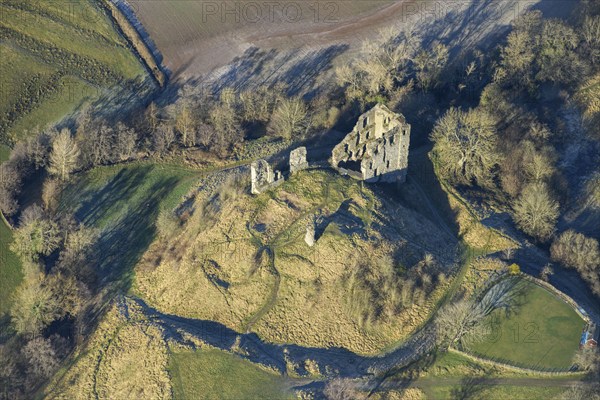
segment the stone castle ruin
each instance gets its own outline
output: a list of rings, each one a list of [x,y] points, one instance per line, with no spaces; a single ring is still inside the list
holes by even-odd
[[[307,160],[307,151],[306,147],[298,147],[290,152],[289,163],[290,173],[293,174],[297,172],[305,169],[309,167]]]
[[[251,164],[250,170],[251,172],[251,194],[259,194],[284,182],[284,175],[279,171],[274,171],[267,161],[263,159],[259,159]],[[306,147],[298,147],[290,152],[289,161],[289,169],[291,174],[292,174],[305,169],[309,167],[306,156],[307,156],[307,152]]]
[[[273,170],[267,161],[261,159],[251,163],[251,194],[259,194],[268,189],[276,186],[284,182],[283,176],[280,171],[273,171]]]
[[[392,112],[384,105],[378,104],[370,110],[361,115],[352,131],[333,149],[330,163],[333,168],[344,175],[369,182],[405,182],[408,164],[408,153],[411,127],[406,121],[403,115]],[[284,182],[284,175],[279,171],[274,171],[267,161],[261,159],[251,163],[251,194],[259,194]],[[308,168],[306,147],[298,147],[290,152],[289,159],[289,173],[293,174]]]
[[[394,113],[382,104],[378,104],[374,107],[360,116],[354,128],[332,151],[331,163],[334,169],[351,177],[369,182],[404,182],[406,178],[410,132],[410,126],[402,115]]]

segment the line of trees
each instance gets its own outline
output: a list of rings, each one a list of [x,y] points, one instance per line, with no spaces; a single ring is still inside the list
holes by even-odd
[[[285,140],[298,140],[316,131],[328,128],[335,124],[338,113],[337,108],[323,109],[323,99],[317,97],[308,102],[298,97],[286,97],[284,87],[279,86],[272,88],[263,87],[238,93],[231,89],[223,89],[218,98],[195,93],[188,87],[181,88],[177,101],[161,108],[154,103],[132,117],[128,125],[121,121],[111,125],[106,120],[95,118],[89,109],[82,111],[77,118],[75,131],[65,128],[59,131],[53,128],[33,134],[29,140],[17,143],[11,154],[11,158],[0,166],[0,210],[8,217],[15,214],[19,208],[17,199],[23,182],[38,170],[46,170],[49,177],[44,185],[47,203],[51,203],[64,182],[75,172],[102,165],[108,165],[148,157],[161,157],[178,149],[202,148],[209,157],[226,158],[235,157],[249,132],[258,132]]]
[[[79,224],[70,216],[58,215],[38,205],[34,205],[25,209],[13,234],[14,239],[10,248],[20,258],[23,274],[23,280],[13,293],[10,314],[12,326],[17,335],[11,339],[10,344],[0,346],[0,362],[3,366],[0,372],[0,380],[10,398],[24,398],[42,382],[52,376],[58,368],[61,360],[65,358],[77,343],[82,341],[80,335],[86,323],[85,313],[93,304],[92,300],[97,288],[95,270],[97,231]],[[70,334],[57,333],[66,329]]]
[[[438,42],[434,42],[427,48],[422,48],[414,32],[410,30],[399,35],[392,28],[380,32],[378,37],[373,40],[368,40],[363,43],[361,57],[354,63],[335,68],[336,83],[344,90],[346,101],[358,100],[363,103],[375,100],[399,98],[412,91],[415,86],[426,92],[441,86],[445,83],[440,78],[448,63],[449,53],[447,46]]]
[[[542,242],[550,241],[554,235],[561,208],[569,199],[567,179],[558,164],[564,150],[571,141],[563,121],[540,110],[539,102],[542,87],[557,87],[567,93],[573,93],[591,76],[599,71],[600,42],[595,35],[600,28],[600,10],[591,3],[588,12],[572,24],[557,19],[544,19],[539,11],[530,12],[517,20],[504,46],[500,48],[497,63],[492,73],[492,81],[483,89],[478,106],[467,110],[452,108],[437,121],[430,136],[434,143],[433,154],[440,172],[445,179],[458,186],[482,188],[496,194],[501,201],[510,203],[514,221],[523,232]],[[595,190],[592,183],[588,183],[588,198],[593,202]],[[588,140],[593,140],[594,136],[591,131]]]
[[[600,296],[600,247],[597,240],[585,236],[572,230],[567,230],[554,240],[550,249],[552,259],[569,268],[576,269],[580,274],[588,283],[593,291]]]

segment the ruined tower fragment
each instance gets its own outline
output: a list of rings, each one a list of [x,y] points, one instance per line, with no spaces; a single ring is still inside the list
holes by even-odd
[[[307,151],[306,147],[298,147],[290,152],[289,163],[290,173],[294,173],[308,168],[307,155]]]
[[[331,163],[333,167],[341,173],[357,179],[369,182],[405,182],[408,163],[408,152],[410,133],[410,126],[402,115],[394,113],[382,104],[378,104],[370,110],[361,115],[353,129],[332,151]]]
[[[308,246],[311,247],[315,244],[315,221],[311,219],[308,223],[306,228],[305,241]]]
[[[284,179],[280,171],[273,171],[268,162],[262,159],[259,159],[251,164],[251,194],[259,194],[268,189],[283,183]]]

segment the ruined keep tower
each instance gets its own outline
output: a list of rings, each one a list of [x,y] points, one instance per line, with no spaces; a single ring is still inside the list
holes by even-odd
[[[410,136],[410,126],[402,115],[394,113],[382,104],[378,104],[370,110],[361,115],[352,131],[333,149],[330,162],[335,169],[354,178],[371,182],[405,182],[408,163],[408,152]]]

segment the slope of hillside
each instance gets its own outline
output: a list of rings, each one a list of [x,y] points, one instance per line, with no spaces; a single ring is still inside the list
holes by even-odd
[[[403,338],[425,320],[448,285],[444,276],[451,274],[457,240],[418,213],[400,205],[382,203],[370,188],[331,172],[307,171],[294,177],[272,192],[256,196],[234,189],[221,189],[216,198],[199,196],[184,229],[169,240],[155,241],[136,270],[135,290],[161,311],[186,317],[215,320],[239,331],[254,331],[269,341],[320,347],[339,346],[361,353],[374,353]],[[307,225],[314,217],[317,221],[315,247],[309,247],[304,240]],[[422,281],[414,277],[415,270],[424,271],[428,277]],[[388,278],[397,283],[397,287],[378,286]],[[418,196],[411,184],[402,190]]]
[[[0,140],[5,143],[17,141],[37,126],[43,128],[48,124],[57,122],[68,113],[78,108],[83,102],[97,99],[105,89],[116,86],[129,87],[133,81],[147,78],[142,65],[136,58],[126,42],[117,32],[110,19],[95,0],[36,2],[13,0],[1,0],[0,5],[0,47],[2,54],[0,61],[0,70],[2,93],[0,100]]]

